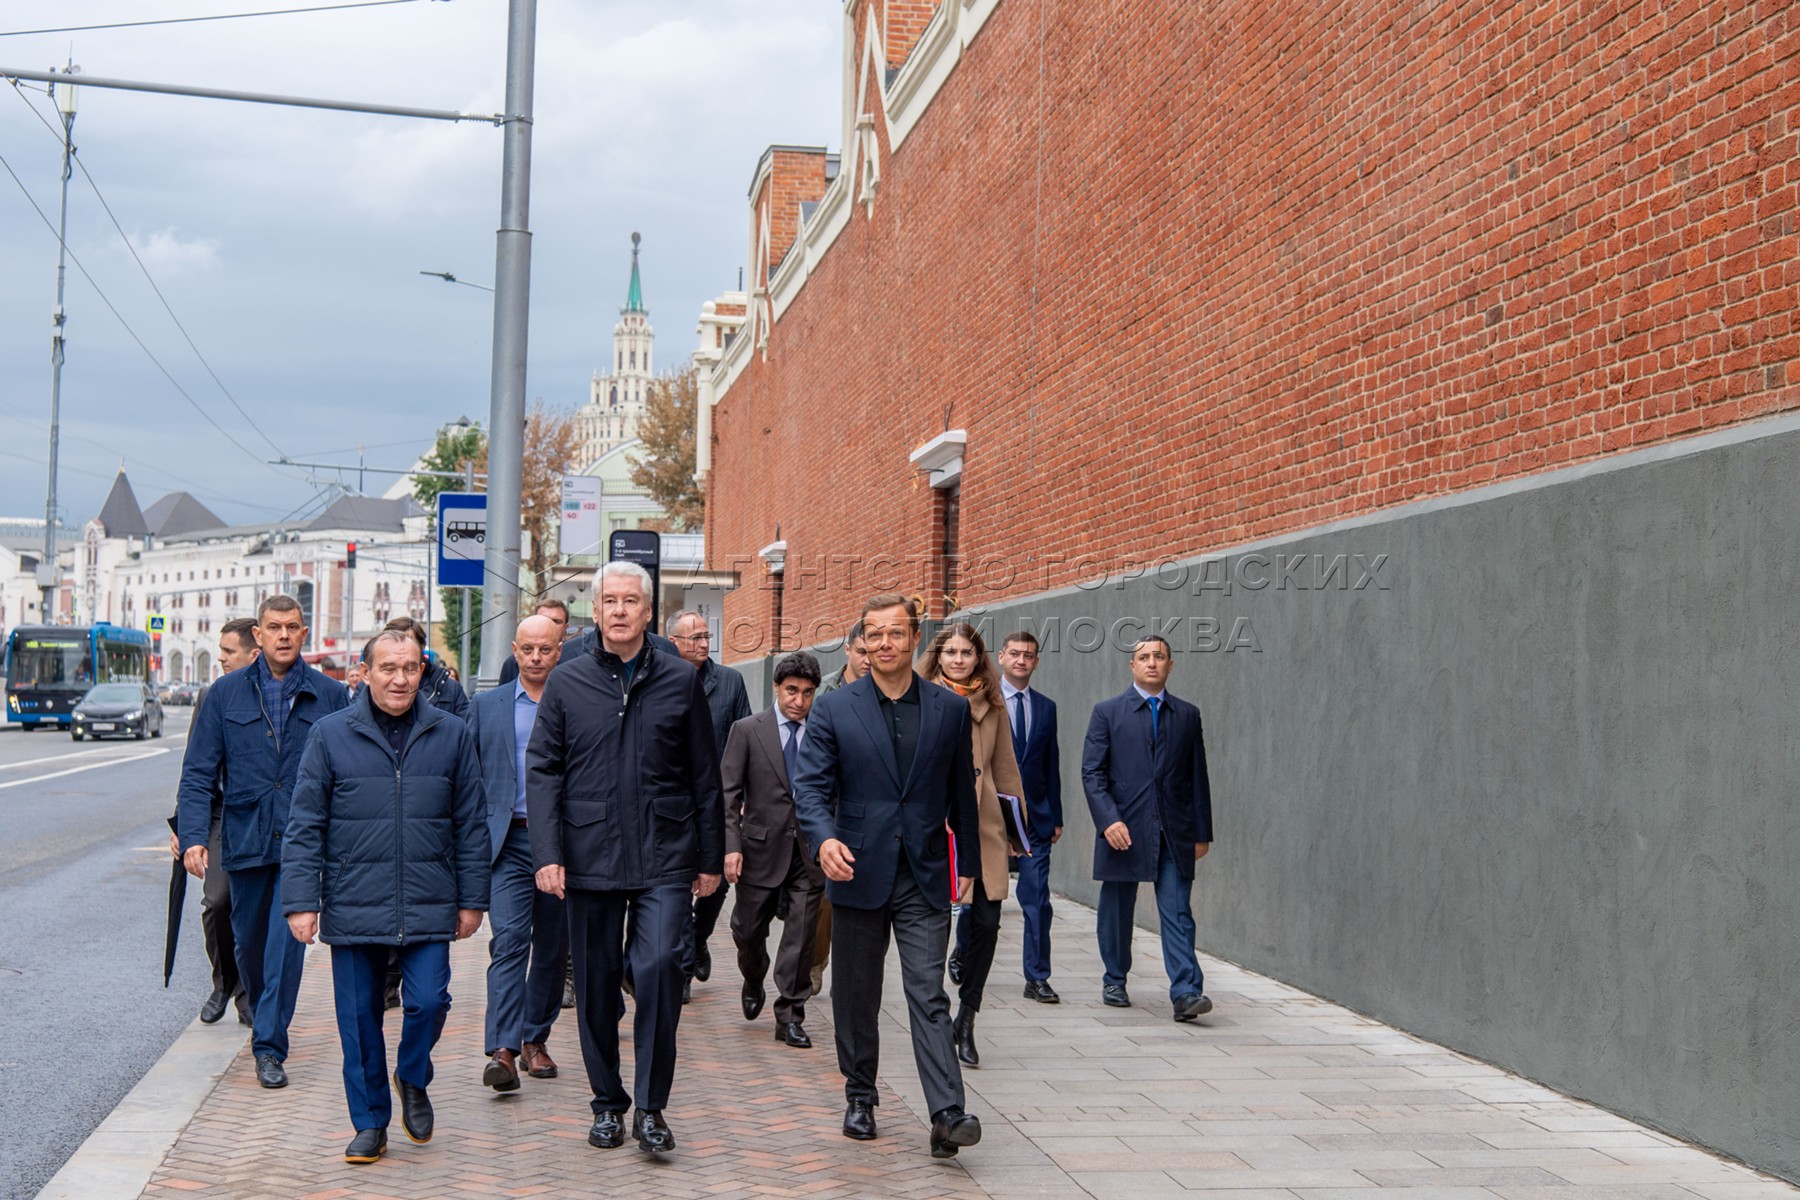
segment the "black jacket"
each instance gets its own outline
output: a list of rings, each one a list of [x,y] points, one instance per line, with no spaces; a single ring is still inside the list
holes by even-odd
[[[452,939],[458,909],[488,909],[490,862],[484,795],[473,734],[464,722],[416,698],[413,727],[398,757],[375,721],[367,687],[349,707],[318,722],[302,759],[286,836],[281,876],[282,912],[319,912],[321,939],[334,944],[408,944]]]
[[[603,649],[569,655],[555,668],[546,684],[527,751],[526,803],[535,866],[564,865],[569,887],[593,890],[626,890],[691,883],[697,875],[723,873],[724,829],[718,758],[707,702],[699,674],[678,657],[646,648],[627,689],[624,663]]]
[[[469,719],[470,703],[464,690],[458,681],[451,677],[441,662],[433,659],[426,663],[421,674],[418,695],[435,708],[448,712],[466,723]]]
[[[752,710],[747,694],[747,687],[742,673],[708,659],[699,671],[707,698],[718,755],[722,757],[732,726],[738,721],[751,716]]]

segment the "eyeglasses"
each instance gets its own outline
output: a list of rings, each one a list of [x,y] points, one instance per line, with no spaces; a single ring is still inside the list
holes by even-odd
[[[672,635],[672,640],[683,641],[705,641],[710,642],[710,632],[699,632],[694,634],[684,635]]]

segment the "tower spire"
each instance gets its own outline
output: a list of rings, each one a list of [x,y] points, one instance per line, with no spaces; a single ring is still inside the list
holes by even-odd
[[[642,313],[646,311],[643,304],[639,268],[639,247],[641,240],[641,234],[635,231],[631,234],[632,248],[632,263],[629,287],[626,305],[623,311],[627,313]]]

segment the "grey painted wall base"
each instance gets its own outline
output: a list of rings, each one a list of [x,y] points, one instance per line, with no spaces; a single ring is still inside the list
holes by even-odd
[[[1784,417],[1237,550],[1207,568],[1207,580],[1233,579],[1230,591],[1195,587],[1197,564],[1026,598],[976,615],[995,635],[1028,624],[1047,642],[1038,684],[1059,703],[1068,831],[1053,860],[1053,887],[1091,903],[1092,828],[1080,790],[1080,745],[1091,705],[1129,685],[1124,649],[1144,625],[1175,622],[1173,691],[1200,703],[1206,723],[1218,843],[1200,867],[1194,902],[1203,949],[1791,1179],[1800,1179],[1800,743],[1800,587],[1800,421]],[[1152,945],[1140,945],[1136,966],[1145,985],[1161,971]]]

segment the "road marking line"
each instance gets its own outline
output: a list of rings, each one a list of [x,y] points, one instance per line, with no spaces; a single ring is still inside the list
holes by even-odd
[[[157,748],[127,757],[112,758],[39,776],[0,783],[0,790],[41,782],[113,765],[125,764],[171,753],[167,748]]]

